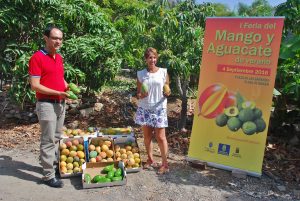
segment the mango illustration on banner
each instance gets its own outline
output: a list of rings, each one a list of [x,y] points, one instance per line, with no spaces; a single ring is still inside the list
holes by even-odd
[[[266,123],[262,117],[263,114],[261,109],[257,108],[255,102],[247,100],[238,92],[228,91],[227,87],[219,83],[216,83],[206,88],[202,93],[199,99],[199,114],[205,118],[210,119],[215,118],[215,122],[217,126],[222,127],[227,126],[230,131],[235,132],[242,128],[243,133],[247,135],[251,135],[262,132],[266,129]]]
[[[225,108],[225,104],[229,104],[229,101],[227,101],[228,93],[227,88],[223,85],[219,83],[214,83],[216,84],[211,85],[204,90],[201,95],[199,99],[199,115],[209,119],[214,118],[223,112],[224,108]]]

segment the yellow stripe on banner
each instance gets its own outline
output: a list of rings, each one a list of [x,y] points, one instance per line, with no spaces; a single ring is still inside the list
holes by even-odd
[[[202,107],[203,111],[200,113],[204,116],[208,115],[215,111],[222,102],[227,91],[226,88],[225,90],[221,90],[216,92],[209,97],[204,103]]]

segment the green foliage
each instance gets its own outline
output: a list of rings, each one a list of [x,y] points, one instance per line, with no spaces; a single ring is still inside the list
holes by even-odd
[[[284,32],[285,34],[282,40],[280,51],[280,57],[277,75],[276,82],[276,86],[279,91],[281,91],[284,98],[277,100],[279,101],[283,100],[295,104],[299,105],[300,95],[300,78],[299,74],[300,64],[300,35],[299,37],[300,29],[300,25],[298,21],[300,13],[299,0],[289,0],[286,2],[281,4],[276,8],[275,15],[285,16],[285,21]],[[275,106],[278,105],[284,105],[281,103],[275,102]],[[289,33],[289,35],[286,34]]]
[[[143,55],[146,48],[153,47],[157,49],[160,55],[158,66],[167,68],[172,80],[177,80],[178,91],[184,100],[188,91],[190,77],[195,74],[199,75],[205,22],[205,17],[215,15],[213,7],[209,4],[196,5],[193,0],[184,1],[177,3],[172,3],[166,0],[159,0],[155,2],[145,3],[144,6],[138,6],[134,0],[132,5],[128,5],[126,0],[116,0],[105,2],[106,9],[112,9],[112,18],[117,29],[122,32],[124,40],[124,45],[122,49],[123,66],[127,68],[132,68],[136,70],[145,68]],[[118,4],[115,2],[122,2],[124,3]],[[184,109],[182,113],[184,114]]]
[[[213,7],[215,11],[215,15],[218,16],[235,16],[235,13],[233,11],[232,12],[228,6],[220,3],[213,3],[212,6]]]
[[[158,48],[161,55],[160,61],[162,67],[167,67],[170,73],[174,77],[179,77],[183,80],[189,80],[192,73],[193,74],[199,74],[200,70],[200,60],[202,52],[203,40],[202,40],[204,32],[205,20],[206,16],[211,16],[215,13],[213,9],[209,4],[199,5],[194,4],[193,1],[185,1],[170,9],[162,6],[158,9],[161,15],[161,23],[158,23],[153,31],[154,41],[153,46]]]
[[[282,41],[280,52],[280,58],[285,60],[288,59],[296,59],[296,60],[300,58],[300,35],[293,35],[295,36],[291,36]]]
[[[10,96],[15,98],[13,99],[18,103],[22,103],[22,105],[27,100],[34,102],[34,92],[30,90],[29,77],[27,71],[28,73],[28,61],[30,57],[29,53],[24,53],[16,60],[14,68],[12,68],[12,74],[14,75],[13,80],[13,85],[9,92]]]
[[[238,15],[245,16],[272,16],[273,9],[270,5],[267,0],[256,0],[249,6],[246,4],[240,2],[238,5]]]
[[[135,0],[113,0],[111,1],[100,1],[99,3],[100,7],[108,11],[112,21],[116,29],[121,32],[124,40],[123,46],[120,52],[120,56],[123,60],[122,61],[122,66],[126,68],[135,68],[138,66],[142,66],[143,64],[142,60],[144,51],[147,46],[147,41],[151,40],[151,36],[144,32],[148,23],[144,17],[147,15],[149,3],[143,1]]]
[[[72,0],[1,0],[0,5],[0,70],[6,74],[13,74],[13,83],[10,93],[17,102],[34,101],[34,95],[28,83],[28,61],[31,55],[45,44],[42,39],[42,32],[47,23],[54,23],[62,28],[64,35],[64,42],[61,51],[65,61],[65,74],[67,82],[73,82],[87,88],[88,92],[100,90],[102,86],[107,87],[113,87],[117,90],[128,90],[135,87],[135,83],[129,83],[114,79],[121,66],[125,68],[140,69],[145,67],[143,55],[146,48],[151,46],[157,49],[160,55],[158,66],[168,68],[174,86],[175,80],[178,86],[177,93],[186,96],[179,88],[186,88],[185,93],[191,93],[188,89],[194,89],[198,84],[197,80],[199,75],[203,42],[205,18],[209,16],[232,16],[233,14],[227,7],[221,4],[197,4],[192,0],[171,2],[166,0],[147,1],[133,0],[104,0],[98,1]],[[282,44],[276,82],[276,86],[287,102],[300,103],[299,51],[300,47],[299,0],[288,0],[276,7],[275,16],[285,16],[284,38]],[[238,15],[249,16],[272,16],[273,9],[266,0],[256,0],[249,6],[239,3]]]
[[[115,79],[106,83],[103,87],[103,90],[105,90],[109,89],[115,91],[132,91],[136,89],[136,81],[131,79],[130,80],[122,79],[117,79],[119,78]]]
[[[30,89],[28,81],[28,62],[31,53],[35,51],[41,42],[41,38],[37,38],[38,32],[37,26],[40,26],[38,18],[38,8],[42,6],[42,2],[37,2],[33,5],[31,1],[26,0],[22,1],[10,1],[6,0],[0,2],[0,25],[1,29],[0,36],[0,56],[1,70],[5,73],[13,76],[13,84],[9,92],[11,96],[16,102],[21,104],[28,100],[33,102],[34,98],[34,93]],[[30,10],[33,12],[26,12]]]
[[[286,2],[281,4],[276,7],[275,16],[285,16],[284,29],[284,33],[287,34],[290,32],[294,34],[300,34],[300,0],[287,0]]]
[[[277,16],[285,16],[283,35],[280,51],[280,58],[278,64],[278,68],[276,78],[275,87],[282,93],[274,98],[274,103],[275,109],[272,121],[272,124],[274,128],[282,126],[283,122],[290,124],[296,123],[298,117],[295,118],[295,116],[289,114],[298,114],[298,111],[292,111],[288,112],[287,105],[296,105],[298,109],[300,105],[300,62],[300,39],[299,35],[300,31],[300,0],[287,0],[286,2],[281,4],[276,7],[275,14]]]
[[[69,1],[61,0],[44,0],[40,1],[32,0],[25,0],[21,1],[15,0],[4,0],[0,2],[0,25],[1,29],[0,36],[0,69],[7,74],[13,74],[13,85],[10,93],[15,95],[13,97],[19,103],[26,101],[34,101],[33,94],[29,89],[27,73],[28,69],[28,61],[31,55],[41,47],[43,47],[42,33],[47,24],[53,23],[62,28],[64,35],[64,44],[61,52],[65,61],[65,71],[67,81],[71,81],[84,85],[90,90],[98,91],[106,81],[113,79],[120,67],[121,59],[119,54],[123,41],[120,33],[115,29],[108,16],[93,2],[82,0]],[[23,58],[27,58],[25,63],[19,63]]]
[[[85,83],[86,78],[86,74],[79,69],[78,68],[74,68],[71,64],[67,63],[64,64],[65,79],[69,81],[67,82],[80,83]]]
[[[300,66],[299,57],[298,60],[294,59],[288,59],[283,62],[278,68],[276,80],[276,88],[280,91],[282,92],[282,96],[285,96],[285,100],[286,100],[291,103],[299,105],[300,95]]]
[[[109,18],[101,9],[101,8],[92,2],[88,2],[83,0],[77,0],[70,4],[66,4],[60,7],[60,13],[64,13],[64,24],[66,27],[66,35],[70,37],[65,42],[62,51],[66,53],[64,54],[67,62],[76,67],[85,74],[84,78],[88,93],[90,90],[95,91],[100,90],[102,85],[104,85],[106,81],[113,79],[120,68],[121,61],[120,54],[120,48],[122,47],[123,43],[121,35],[114,27]]]
[[[117,29],[123,33],[124,43],[122,50],[122,56],[123,60],[122,67],[140,69],[145,67],[143,56],[145,49],[151,46],[157,48],[160,54],[160,66],[168,68],[171,74],[180,76],[184,79],[188,79],[191,74],[199,72],[201,50],[203,44],[202,40],[205,21],[205,17],[214,15],[214,11],[210,4],[197,5],[192,1],[186,1],[176,4],[164,0],[153,3],[141,3],[141,1],[131,1],[128,4],[128,0],[116,0],[112,1],[101,1],[100,5],[106,9],[110,9],[110,15]]]
[[[76,37],[75,36],[66,41],[63,50],[69,54],[66,54],[66,59],[72,62],[73,65],[78,67],[81,71],[85,73],[85,83],[88,87],[88,89],[97,90],[101,89],[101,87],[107,80],[112,80],[120,68],[121,60],[118,55],[118,49],[121,47],[122,43],[120,35],[114,30],[108,28],[102,30],[104,31],[96,35],[87,35]]]

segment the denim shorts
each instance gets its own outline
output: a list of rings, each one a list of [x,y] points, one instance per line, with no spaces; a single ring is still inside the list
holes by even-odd
[[[138,108],[135,117],[135,123],[142,126],[144,125],[149,126],[155,128],[163,128],[168,127],[167,109],[166,108],[162,108],[153,110],[146,109],[139,107]]]

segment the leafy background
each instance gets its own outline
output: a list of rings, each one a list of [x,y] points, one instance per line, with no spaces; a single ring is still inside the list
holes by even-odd
[[[285,16],[285,24],[275,88],[282,94],[274,98],[274,126],[280,126],[287,120],[292,122],[297,120],[300,100],[300,78],[299,74],[300,48],[300,0],[289,0],[275,7],[270,6],[266,0],[256,0],[249,6],[240,2],[237,11],[233,11],[224,5],[218,3],[214,4],[210,3],[197,4],[191,0],[182,1],[150,0],[145,1],[135,0],[103,0],[99,1],[75,0],[1,0],[0,5],[0,71],[4,76],[12,79],[12,85],[9,91],[12,99],[21,105],[27,102],[34,102],[34,94],[30,89],[28,82],[28,60],[33,53],[43,46],[42,33],[45,26],[52,23],[62,28],[64,35],[64,41],[61,53],[65,60],[65,70],[67,82],[74,82],[85,88],[87,94],[98,93],[104,86],[110,86],[121,69],[130,69],[134,72],[139,69],[144,68],[143,53],[146,48],[151,46],[157,48],[160,54],[159,66],[166,67],[172,78],[171,87],[182,101],[182,106],[180,128],[184,128],[186,123],[187,103],[188,96],[195,96],[200,68],[202,50],[205,18],[211,16]],[[295,115],[291,115],[289,105],[296,105],[293,109]]]

